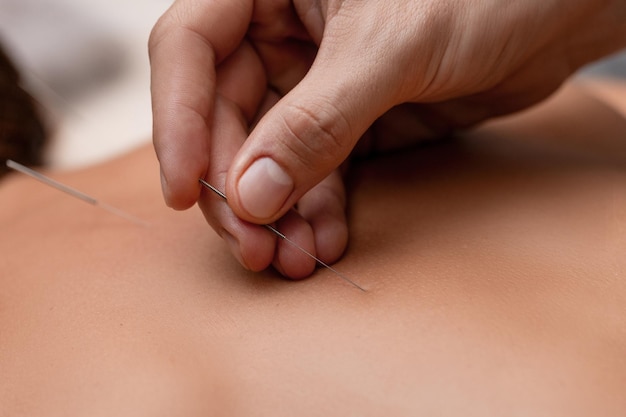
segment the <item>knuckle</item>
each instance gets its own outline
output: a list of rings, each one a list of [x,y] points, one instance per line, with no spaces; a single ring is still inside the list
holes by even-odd
[[[159,21],[152,29],[149,36],[148,41],[148,52],[151,59],[154,51],[158,46],[163,36],[161,27]]]
[[[303,166],[307,167],[311,164],[326,168],[336,165],[339,161],[344,159],[350,151],[351,135],[351,128],[347,118],[340,110],[330,103],[316,105],[312,104],[303,105],[297,104],[292,104],[284,119],[284,125],[288,132],[286,139],[281,143]]]
[[[149,58],[152,58],[154,51],[156,51],[164,39],[168,37],[171,30],[171,19],[170,15],[166,13],[166,14],[160,17],[157,22],[151,30],[148,39],[148,50]]]
[[[151,30],[148,39],[148,49],[149,55],[158,48],[161,43],[166,39],[172,37],[174,32],[178,29],[184,28],[189,19],[184,15],[185,9],[184,4],[173,3],[175,4],[162,15],[161,15]]]

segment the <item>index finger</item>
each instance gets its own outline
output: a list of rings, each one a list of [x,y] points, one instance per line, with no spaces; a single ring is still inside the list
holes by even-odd
[[[186,209],[196,202],[200,192],[198,178],[203,177],[208,165],[209,157],[210,124],[212,120],[216,86],[216,66],[238,47],[247,31],[252,16],[253,0],[215,0],[207,1],[179,0],[159,19],[150,36],[149,49],[151,68],[151,84],[154,146],[160,163],[164,196],[168,205],[177,209]]]

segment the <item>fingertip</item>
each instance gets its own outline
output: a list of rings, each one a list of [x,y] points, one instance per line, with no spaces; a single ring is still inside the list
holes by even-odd
[[[346,195],[341,176],[338,171],[335,171],[305,195],[298,201],[298,213],[310,224],[315,236],[315,245],[318,257],[325,263],[332,263],[338,260],[343,254],[348,244],[349,234],[346,212]]]
[[[221,234],[221,236],[227,244],[231,252],[238,262],[247,270],[252,270],[248,266],[242,254],[239,242],[234,236],[224,230]]]
[[[229,244],[231,250],[239,262],[245,269],[255,272],[259,272],[268,268],[273,261],[276,245],[276,237],[268,233],[262,228],[255,225],[240,223],[238,226],[230,225],[236,227],[230,231],[234,232],[231,235],[233,240]]]
[[[269,223],[283,207],[286,201],[294,189],[294,182],[281,166],[277,164],[274,160],[268,157],[264,157],[258,159],[249,166],[239,178],[236,184],[237,201],[240,208],[247,214],[247,218],[258,223]]]
[[[324,263],[333,263],[340,259],[347,247],[349,234],[346,220],[344,216],[340,218],[330,215],[323,216],[311,220],[312,226],[315,233],[315,246],[317,251],[317,255]]]
[[[304,259],[305,254],[294,254],[288,255],[289,252],[294,252],[290,249],[284,250],[279,249],[277,255],[272,264],[277,271],[286,278],[294,280],[301,280],[310,276],[315,270],[316,262],[310,258]],[[294,263],[295,258],[303,258],[295,262]]]
[[[252,272],[260,272],[268,268],[272,261],[274,250],[274,245],[263,246],[259,245],[258,247],[252,248],[248,245],[243,245],[240,247],[241,253],[242,265]]]
[[[186,210],[195,204],[199,198],[201,190],[200,185],[195,181],[175,181],[169,180],[162,167],[160,173],[162,191],[166,205],[171,208],[177,210]]]
[[[292,211],[288,213],[278,221],[277,226],[279,229],[289,240],[279,239],[273,264],[276,269],[284,276],[291,279],[302,279],[308,277],[314,272],[317,262],[302,250],[316,256],[315,240],[313,231],[309,224],[296,213]]]

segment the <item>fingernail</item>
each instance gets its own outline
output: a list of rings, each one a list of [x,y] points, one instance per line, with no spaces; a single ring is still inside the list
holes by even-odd
[[[265,157],[257,160],[247,169],[240,179],[238,184],[237,191],[243,208],[252,216],[261,219],[270,218],[281,208],[292,191],[294,186],[293,181],[283,169],[270,158]]]
[[[237,260],[244,268],[248,269],[242,257],[238,241],[229,233],[225,231],[222,231],[221,236],[226,242],[231,252]]]

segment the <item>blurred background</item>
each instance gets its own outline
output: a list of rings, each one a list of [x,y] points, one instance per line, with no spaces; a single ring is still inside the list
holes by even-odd
[[[0,40],[22,73],[26,88],[42,102],[52,129],[53,139],[48,151],[47,163],[57,168],[74,168],[104,160],[150,141],[151,129],[151,113],[149,87],[149,65],[147,51],[147,40],[151,29],[158,18],[171,4],[173,0],[0,0]],[[626,54],[619,54],[599,64],[583,69],[582,76],[599,76],[626,77]]]
[[[47,160],[50,165],[60,168],[73,168],[97,162],[124,152],[151,140],[151,109],[149,89],[149,66],[147,50],[147,40],[151,29],[158,18],[171,4],[171,0],[0,0],[0,41],[21,72],[26,89],[42,103],[53,137],[48,150]]]

